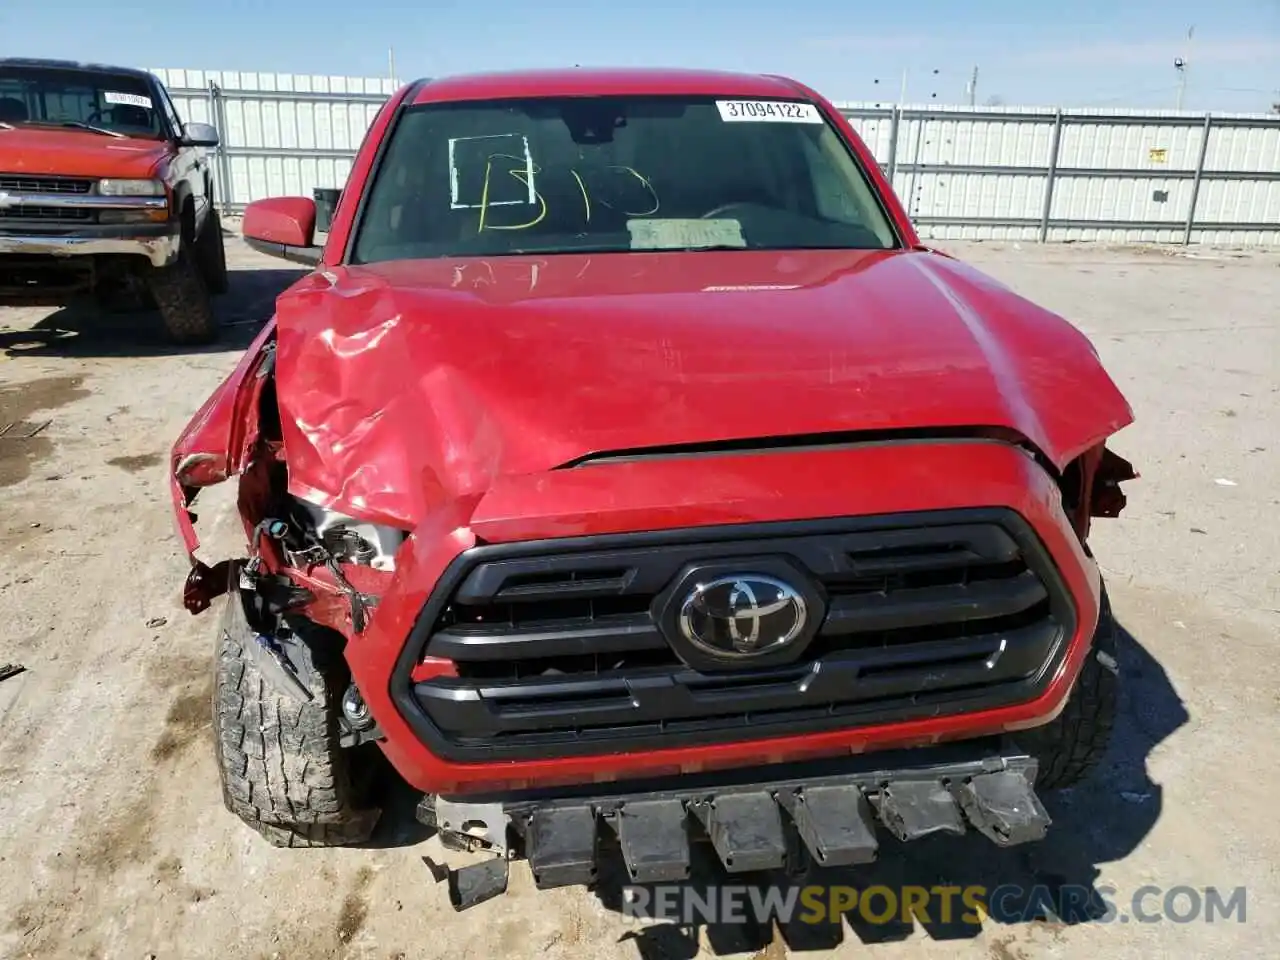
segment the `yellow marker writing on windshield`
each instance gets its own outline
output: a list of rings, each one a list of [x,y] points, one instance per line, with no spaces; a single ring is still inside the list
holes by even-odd
[[[536,188],[532,189],[540,210],[534,218],[524,223],[505,225],[493,225],[488,222],[490,186],[494,160],[505,159],[521,162],[522,166],[505,171],[527,188],[532,186],[529,172],[530,166],[525,165],[524,158],[502,154],[494,154],[487,160],[481,199],[478,231],[491,230],[525,230],[537,225],[547,216],[548,206],[545,197]],[[616,210],[629,217],[648,217],[660,210],[660,199],[648,178],[628,165],[611,165],[604,170],[619,172],[634,179],[649,193],[653,200],[652,207],[644,211],[621,210],[606,200],[598,201],[605,207]],[[588,224],[591,219],[591,201],[590,192],[582,175],[571,167],[570,172],[578,185],[584,204],[585,217]],[[533,164],[531,168],[534,173],[542,172],[540,167]]]
[[[649,193],[655,202],[652,208],[643,212],[628,211],[624,210],[620,212],[628,216],[635,217],[649,216],[657,212],[660,207],[660,201],[656,192],[649,180],[633,168],[625,165],[615,165],[606,169],[622,171],[634,177]],[[604,201],[600,201],[607,206],[612,206]]]
[[[585,215],[585,219],[589,224],[591,215],[590,200],[586,186],[582,178],[575,169],[570,171],[575,179],[578,185],[584,201]]]
[[[523,230],[534,226],[543,220],[548,213],[545,199],[540,192],[534,189],[534,193],[540,208],[536,217],[528,222],[514,225],[490,225],[486,223],[489,206],[489,191],[491,174],[494,160],[499,158],[519,161],[523,158],[507,155],[495,154],[487,160],[481,199],[478,231],[491,230]],[[527,170],[523,168],[517,168],[506,171],[512,176],[527,187],[532,186],[527,176]]]

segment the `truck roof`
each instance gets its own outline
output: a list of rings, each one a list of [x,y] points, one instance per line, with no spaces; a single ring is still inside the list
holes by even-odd
[[[93,73],[107,73],[128,76],[143,80],[149,80],[153,77],[148,71],[135,68],[104,64],[45,58],[0,57],[0,69],[7,67],[14,67],[79,71]]]
[[[419,81],[414,103],[533,97],[615,95],[719,95],[728,97],[811,98],[812,93],[797,82],[780,76],[679,68],[637,68],[575,67],[467,74]]]

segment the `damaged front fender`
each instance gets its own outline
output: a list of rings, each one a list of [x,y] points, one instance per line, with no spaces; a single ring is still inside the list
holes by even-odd
[[[251,344],[236,367],[203,404],[175,442],[170,453],[170,488],[177,530],[193,566],[183,589],[184,606],[194,614],[207,609],[215,598],[226,592],[231,563],[225,560],[210,567],[196,556],[200,543],[195,527],[198,518],[191,508],[200,490],[236,476],[244,469],[259,439],[259,405],[274,362],[275,320],[269,321]]]
[[[170,484],[179,534],[194,564],[199,540],[194,528],[196,517],[189,509],[202,488],[220,483],[239,473],[247,461],[258,438],[257,406],[274,361],[275,319],[267,323],[247,350],[237,366],[204,403],[175,442],[170,455]]]
[[[193,615],[207,610],[215,599],[237,585],[258,595],[276,616],[294,610],[347,636],[363,632],[393,563],[393,553],[408,531],[394,531],[309,507],[290,494],[276,383],[276,330],[274,319],[260,332],[235,368],[188,424],[171,450],[170,481],[177,527],[192,563],[183,591],[183,604]],[[250,545],[248,561],[226,559],[211,566],[196,556],[200,545],[192,507],[201,490],[238,476],[237,509]]]

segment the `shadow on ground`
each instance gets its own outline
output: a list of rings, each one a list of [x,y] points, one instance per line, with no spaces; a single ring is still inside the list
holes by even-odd
[[[374,774],[375,788],[382,814],[372,836],[362,846],[372,849],[392,849],[416,846],[434,835],[434,830],[420,822],[417,817],[417,808],[424,795],[408,785],[382,756],[371,752],[370,757],[375,766]]]
[[[1054,821],[1044,842],[1002,850],[974,832],[961,839],[927,839],[900,845],[882,832],[879,860],[868,867],[816,870],[801,878],[754,874],[727,878],[709,850],[694,861],[694,879],[688,883],[706,901],[716,883],[758,887],[761,897],[769,886],[846,885],[862,891],[874,886],[886,887],[898,898],[899,911],[885,922],[868,923],[861,911],[845,912],[842,922],[805,923],[795,919],[777,932],[791,952],[830,950],[841,944],[850,931],[864,944],[905,940],[918,924],[936,941],[974,939],[982,929],[956,891],[949,923],[944,921],[936,898],[930,900],[933,916],[902,920],[900,892],[903,887],[984,887],[992,922],[1003,925],[1046,921],[1056,926],[1098,922],[1107,914],[1108,905],[1124,910],[1112,892],[1098,890],[1099,865],[1122,859],[1139,846],[1158,820],[1163,808],[1162,789],[1147,774],[1146,761],[1152,749],[1188,721],[1188,713],[1162,667],[1123,627],[1118,636],[1122,678],[1120,713],[1108,756],[1084,785],[1043,798]],[[642,959],[689,960],[698,954],[701,925],[658,922],[628,931],[621,939],[634,941]],[[717,956],[763,950],[776,941],[773,926],[749,921],[745,923],[705,924],[706,938]],[[608,864],[595,894],[607,908],[622,913],[625,870],[616,859]],[[877,921],[885,912],[887,901],[882,894],[870,910]],[[741,914],[751,913],[749,897],[739,901]],[[802,903],[796,914],[808,912]]]
[[[33,325],[19,329],[0,329],[0,346],[10,357],[39,356],[86,357],[136,357],[230,352],[243,351],[273,312],[276,296],[306,273],[301,269],[230,269],[228,292],[213,301],[221,329],[217,342],[197,347],[177,346],[168,342],[158,313],[153,310],[104,310],[91,303],[56,309]]]

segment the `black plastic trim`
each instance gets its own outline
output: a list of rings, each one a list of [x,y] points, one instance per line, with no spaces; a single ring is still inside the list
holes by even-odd
[[[462,553],[447,567],[410,632],[390,679],[390,695],[405,721],[436,756],[452,762],[495,762],[666,749],[750,740],[843,728],[854,729],[861,723],[899,722],[975,711],[1025,702],[1038,696],[1057,671],[1078,622],[1077,608],[1051,557],[1030,524],[1013,510],[1002,508],[965,509],[771,523],[697,527],[641,533],[579,537],[478,546]],[[944,691],[914,703],[871,706],[851,717],[823,717],[805,724],[788,722],[783,730],[756,723],[741,727],[679,730],[679,723],[647,734],[602,740],[561,738],[553,743],[464,745],[454,742],[432,722],[416,695],[412,671],[423,655],[444,606],[475,568],[488,561],[696,543],[754,540],[839,532],[855,533],[983,523],[999,525],[1015,542],[1027,565],[1041,577],[1059,628],[1059,638],[1041,671],[1023,682],[964,690]]]
[[[960,622],[970,617],[973,610],[981,604],[986,616],[1012,615],[1048,598],[1048,592],[1035,572],[1028,570],[1011,579],[913,589],[895,590],[892,595],[842,596],[832,600],[822,635],[834,635]]]
[[[602,627],[600,621],[595,622],[589,634],[574,625],[551,626],[536,633],[525,631],[518,632],[498,626],[455,626],[435,633],[431,642],[431,654],[445,659],[478,662],[560,657],[593,653],[610,653],[665,649],[667,644],[646,613],[620,617]]]
[[[309,266],[314,266],[318,264],[323,254],[323,248],[318,246],[297,246],[244,237],[246,244],[256,251],[274,257]]]
[[[635,533],[631,539],[597,546],[599,538],[589,537],[538,543],[531,550],[520,544],[503,545],[488,553],[469,551],[477,559],[454,594],[460,603],[472,605],[515,599],[532,589],[517,582],[523,577],[544,575],[562,568],[599,571],[601,576],[554,589],[563,599],[659,593],[689,563],[700,559],[696,549],[707,543],[716,543],[717,559],[744,558],[760,552],[762,539],[769,542],[771,552],[787,552],[803,557],[808,567],[824,574],[862,576],[908,573],[918,569],[932,570],[978,562],[996,564],[1016,558],[1019,549],[1006,530],[999,534],[992,521],[874,523],[868,519],[819,521],[817,525],[774,524],[765,526],[707,527],[678,538]],[[837,533],[850,559],[840,561],[804,540],[855,521],[858,527]],[[944,563],[932,528],[948,526],[955,541],[967,540],[973,549],[952,551]],[[933,551],[915,561],[905,557],[887,558],[882,555],[886,546],[909,548],[922,541]],[[636,553],[647,550],[661,554],[643,570],[635,570]]]
[[[598,880],[604,830],[612,832],[629,878],[636,883],[679,882],[688,878],[694,847],[709,841],[723,869],[732,874],[784,869],[794,874],[815,863],[827,867],[871,863],[878,858],[882,830],[904,842],[940,835],[963,836],[972,830],[1003,848],[1042,839],[1053,821],[1035,792],[1039,763],[1007,742],[999,752],[971,751],[946,757],[927,747],[895,764],[890,754],[866,758],[880,763],[850,763],[810,773],[762,766],[714,787],[687,776],[661,790],[629,784],[613,790],[594,785],[594,792],[532,800],[506,794],[477,805],[488,815],[494,806],[519,839],[509,850],[528,859],[537,889],[592,883]],[[420,804],[418,816],[425,823],[436,825],[435,802]],[[458,885],[474,866],[457,870]],[[459,807],[477,802],[464,798]]]
[[[740,738],[747,729],[769,736],[829,729],[838,719],[859,720],[880,712],[918,711],[931,702],[936,710],[952,698],[1012,702],[1036,688],[1062,634],[1057,624],[1042,623],[1013,632],[953,640],[844,651],[801,664],[741,673],[708,674],[687,668],[620,671],[581,680],[481,682],[445,677],[416,684],[415,691],[444,733],[463,729],[472,737],[496,738],[516,732],[522,746],[535,747],[540,726],[556,728],[544,745],[549,750],[577,743],[560,733],[568,715],[610,727],[583,730],[576,739],[606,743],[622,739],[629,728],[641,733],[663,721],[667,737],[708,717],[721,722]],[[726,708],[751,715],[749,725],[720,719]],[[910,705],[883,702],[910,697]],[[678,708],[679,719],[667,719]]]

